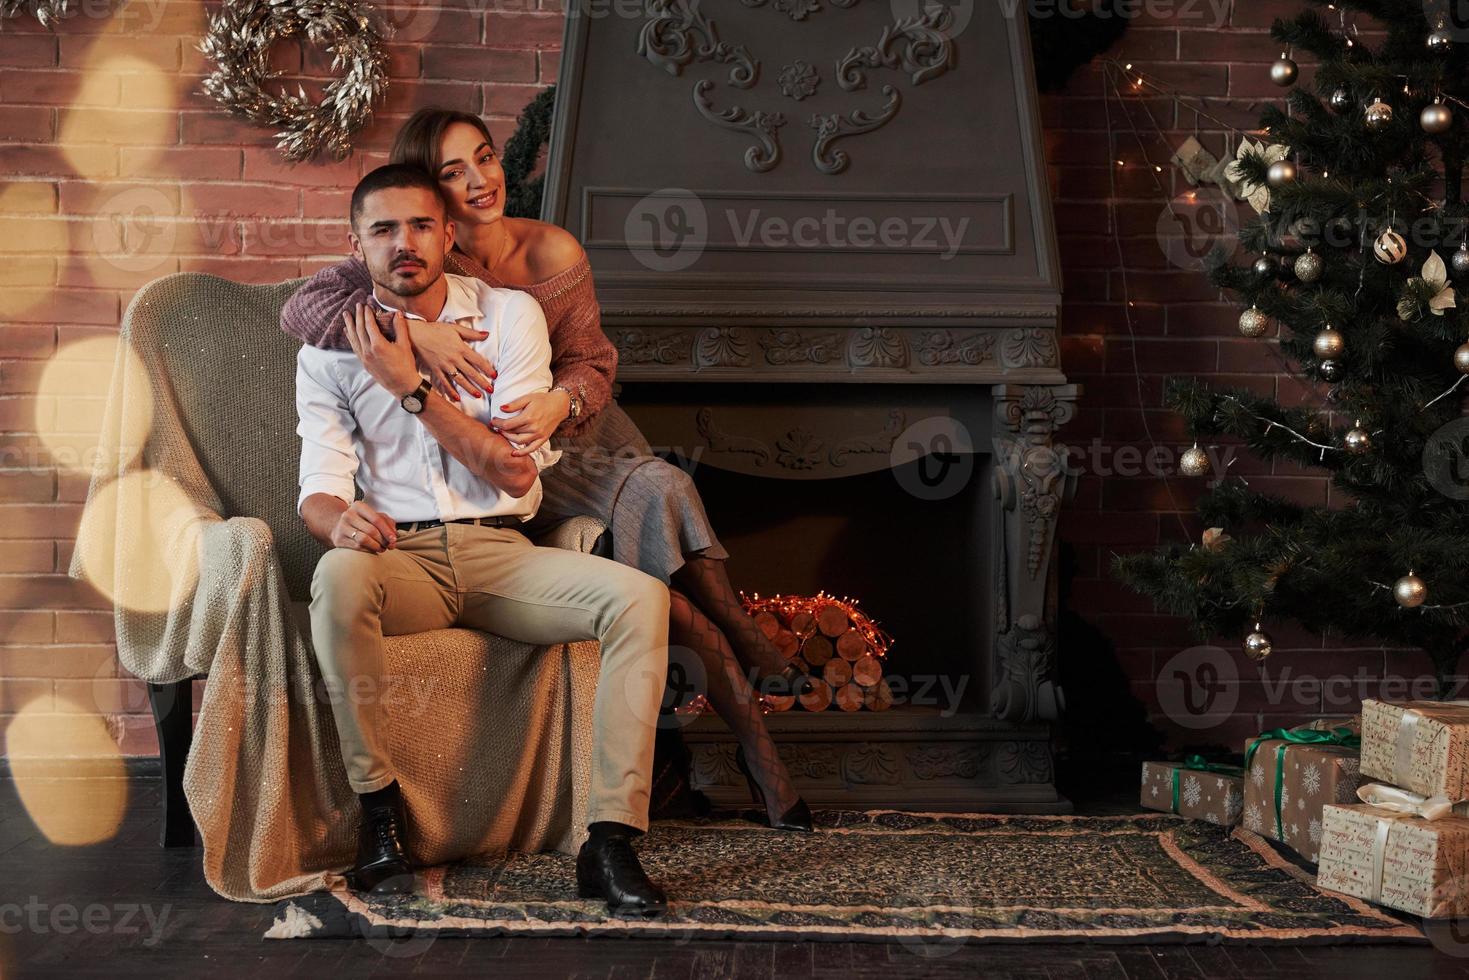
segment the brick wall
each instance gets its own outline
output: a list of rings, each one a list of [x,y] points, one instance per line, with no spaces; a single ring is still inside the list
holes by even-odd
[[[104,350],[134,289],[158,274],[197,269],[261,283],[309,273],[346,247],[340,218],[345,195],[357,176],[381,162],[390,136],[412,108],[431,102],[484,113],[501,142],[513,129],[514,114],[556,75],[562,18],[549,0],[539,9],[466,0],[393,8],[400,39],[390,45],[392,84],[386,106],[346,163],[292,167],[281,164],[269,133],[236,122],[198,93],[205,63],[194,49],[207,7],[185,0],[138,0],[122,5],[83,0],[80,13],[52,34],[26,18],[0,22],[0,419],[7,453],[0,467],[0,728],[20,709],[100,712],[126,753],[147,754],[155,749],[141,686],[116,668],[106,599],[64,577],[87,483],[78,470],[55,464],[58,431],[97,425],[108,369]],[[1212,293],[1197,273],[1170,268],[1157,242],[1155,227],[1164,199],[1183,188],[1166,165],[1160,193],[1132,137],[1108,146],[1101,73],[1088,68],[1043,106],[1066,278],[1065,365],[1088,392],[1068,437],[1095,458],[1120,464],[1124,447],[1147,449],[1133,359],[1141,366],[1141,404],[1159,444],[1179,449],[1177,421],[1159,406],[1164,375],[1197,372],[1294,399],[1308,394],[1277,370],[1263,343],[1238,337],[1233,305]],[[1154,679],[1172,656],[1192,642],[1184,629],[1108,579],[1108,555],[1180,536],[1177,508],[1189,509],[1198,484],[1145,477],[1104,479],[1090,471],[1063,524],[1073,609],[1111,639],[1132,692],[1169,728]],[[1166,84],[1217,99],[1218,112],[1248,126],[1258,97],[1276,95],[1264,72],[1279,50],[1264,33],[1271,17],[1296,4],[1253,0],[1216,26],[1208,16],[1160,13],[1181,1],[1140,16],[1116,53]],[[1280,652],[1273,662],[1301,675],[1352,674],[1360,665],[1370,685],[1390,670],[1416,677],[1425,661],[1372,649],[1339,652],[1316,639],[1273,626]],[[1323,707],[1309,680],[1282,699],[1231,657],[1241,675],[1235,707],[1208,735],[1231,740],[1282,714],[1308,714]],[[107,257],[118,253],[138,195],[179,217],[126,262]],[[1266,469],[1243,460],[1234,469],[1305,500],[1327,500],[1327,484],[1316,474]],[[1111,179],[1115,178],[1136,341],[1126,331],[1116,251],[1108,226]],[[325,77],[328,67],[316,52],[280,44],[276,63],[293,76]],[[1166,99],[1145,100],[1163,126],[1182,124]],[[1165,166],[1170,149],[1145,131],[1146,155]],[[1206,123],[1199,134],[1217,155],[1224,140]],[[1100,648],[1066,650],[1067,657],[1112,656]],[[65,371],[45,371],[60,351]]]

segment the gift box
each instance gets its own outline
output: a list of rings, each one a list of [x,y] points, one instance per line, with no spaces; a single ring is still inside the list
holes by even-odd
[[[1238,822],[1243,808],[1243,770],[1239,767],[1208,763],[1195,757],[1182,763],[1144,762],[1142,767],[1141,790],[1141,804],[1146,808],[1168,812],[1225,826],[1232,826]]]
[[[1362,774],[1426,796],[1442,796],[1452,801],[1469,798],[1469,703],[1417,701],[1399,703],[1367,700],[1363,704],[1362,747]]]
[[[1322,812],[1326,804],[1354,801],[1360,778],[1358,736],[1346,725],[1328,731],[1307,726],[1295,729],[1275,729],[1246,742],[1246,773],[1242,822],[1245,828],[1285,844],[1308,861],[1316,862],[1323,831]]]
[[[1464,876],[1469,872],[1469,820],[1457,814],[1429,820],[1412,813],[1402,813],[1366,804],[1328,805],[1324,808],[1324,833],[1321,845],[1317,885],[1426,918],[1469,915],[1469,890]]]

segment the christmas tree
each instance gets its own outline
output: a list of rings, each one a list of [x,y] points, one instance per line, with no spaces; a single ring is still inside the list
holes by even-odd
[[[1464,307],[1456,303],[1455,284],[1469,284],[1469,257],[1461,183],[1468,129],[1463,118],[1469,34],[1421,0],[1334,0],[1271,27],[1284,52],[1269,72],[1286,97],[1262,112],[1260,141],[1245,141],[1229,175],[1259,212],[1239,234],[1245,261],[1217,250],[1210,262],[1210,279],[1241,301],[1240,331],[1259,340],[1262,358],[1271,356],[1269,333],[1278,325],[1279,350],[1321,396],[1314,405],[1284,406],[1250,391],[1216,389],[1196,379],[1173,380],[1167,388],[1167,405],[1182,415],[1197,443],[1180,461],[1185,477],[1202,477],[1211,440],[1240,441],[1259,457],[1328,470],[1335,506],[1309,506],[1265,494],[1232,475],[1207,490],[1198,507],[1207,530],[1200,544],[1116,558],[1114,572],[1166,611],[1190,618],[1203,635],[1242,636],[1246,653],[1258,659],[1271,653],[1270,625],[1293,621],[1314,632],[1423,648],[1443,679],[1469,645],[1469,501],[1469,424],[1463,409],[1469,360]],[[1318,58],[1313,92],[1298,84],[1297,51]],[[1354,21],[1364,14],[1387,36],[1375,49],[1364,43]]]

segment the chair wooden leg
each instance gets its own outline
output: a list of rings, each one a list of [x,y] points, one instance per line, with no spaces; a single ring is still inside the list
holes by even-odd
[[[186,679],[175,683],[148,684],[148,694],[157,732],[161,773],[163,785],[162,800],[163,815],[161,841],[163,847],[193,847],[195,842],[195,829],[183,788],[184,769],[192,738],[192,680]]]

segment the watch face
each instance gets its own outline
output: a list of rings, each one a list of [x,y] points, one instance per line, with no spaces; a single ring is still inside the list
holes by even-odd
[[[403,398],[402,403],[405,410],[412,414],[418,414],[422,412],[424,404],[421,398],[415,394],[409,394]]]

